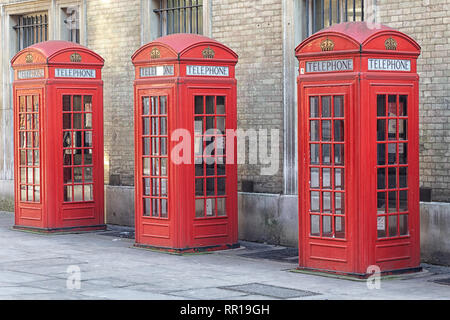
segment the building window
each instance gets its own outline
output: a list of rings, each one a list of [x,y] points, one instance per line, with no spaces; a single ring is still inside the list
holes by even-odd
[[[19,16],[17,25],[12,28],[17,32],[18,46],[18,51],[23,49],[36,43],[48,40],[48,16],[46,11],[42,13],[37,13]]]
[[[163,36],[176,33],[188,33],[203,34],[203,0],[159,0],[159,9],[154,9],[154,12],[159,16],[159,36]]]
[[[73,42],[80,43],[80,10],[78,6],[70,6],[72,7],[62,8],[62,36],[61,34],[62,39]]]
[[[331,26],[331,25],[343,22],[358,21],[364,21],[364,0],[304,0],[304,6],[306,14],[305,25],[305,38],[324,28]]]

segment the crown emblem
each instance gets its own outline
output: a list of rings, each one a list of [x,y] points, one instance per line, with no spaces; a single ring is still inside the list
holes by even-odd
[[[32,54],[31,53],[27,55],[26,58],[26,63],[33,63],[33,61],[34,59]]]
[[[159,59],[161,56],[160,50],[157,48],[153,48],[151,52],[151,59]]]
[[[385,41],[385,46],[386,50],[397,50],[397,45],[398,47],[397,41],[391,37],[389,38]]]
[[[334,42],[328,38],[322,42],[320,46],[323,52],[324,51],[333,51],[335,46]]]
[[[215,57],[215,53],[214,50],[209,47],[205,48],[202,52],[203,57],[206,59],[213,59]]]
[[[72,54],[70,57],[70,61],[73,62],[81,62],[82,60],[82,58],[80,54],[76,53]]]

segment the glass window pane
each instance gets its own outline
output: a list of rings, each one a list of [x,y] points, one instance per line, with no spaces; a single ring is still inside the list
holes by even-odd
[[[158,97],[151,97],[151,115],[159,115],[159,101]]]
[[[213,96],[206,96],[206,114],[215,114],[215,97]]]
[[[162,199],[161,202],[161,217],[164,218],[168,218],[168,200],[166,199]]]
[[[331,163],[331,144],[325,144],[323,145],[322,146],[322,164],[326,165],[330,165]]]
[[[320,193],[318,192],[311,192],[311,212],[320,212]]]
[[[148,217],[150,216],[151,206],[150,201],[152,201],[148,198],[144,198],[143,201],[143,211],[144,216]]]
[[[400,212],[407,212],[408,210],[408,191],[400,191],[399,194],[399,206]]]
[[[168,195],[168,180],[166,179],[161,179],[161,196],[163,197],[167,197]]]
[[[92,106],[92,96],[84,96],[84,111],[87,112],[91,112],[93,111]]]
[[[84,135],[84,147],[87,148],[92,148],[93,146],[93,133],[91,132],[85,132]]]
[[[378,161],[378,165],[382,166],[386,165],[386,144],[378,144],[378,150],[377,155]]]
[[[335,204],[336,214],[342,215],[345,214],[345,210],[344,212],[345,206],[345,194],[343,193],[335,193]]]
[[[83,201],[83,186],[81,185],[76,185],[75,184],[74,189],[73,201],[78,202]]]
[[[311,215],[311,235],[314,236],[320,236],[320,216],[316,215]]]
[[[160,204],[159,199],[152,199],[152,216],[155,217],[159,217],[159,208],[160,210],[159,206]]]
[[[404,95],[400,95],[399,98],[399,115],[402,116],[408,116],[408,96]]]
[[[334,117],[338,118],[339,117],[343,118],[344,116],[344,97],[342,96],[334,96]]]
[[[331,133],[332,130],[331,125],[332,122],[328,120],[324,121],[322,121],[322,141],[331,141],[332,136]]]
[[[397,188],[397,168],[389,168],[388,171],[388,187],[389,189],[393,189]]]
[[[92,149],[88,149],[90,150],[84,150],[84,165],[91,165],[93,164],[93,160]]]
[[[73,201],[72,186],[64,186],[64,201],[67,202],[71,202]]]
[[[408,186],[408,168],[404,167],[400,167],[402,168],[399,168],[399,187],[402,188],[407,188]]]
[[[313,141],[320,141],[320,131],[319,127],[320,121],[316,120],[312,121],[310,123],[311,128],[310,129],[310,140]]]
[[[318,118],[319,116],[319,102],[318,97],[310,97],[310,117],[313,118]]]
[[[331,97],[329,96],[325,96],[323,97],[322,98],[322,118],[330,118],[331,116]]]
[[[334,123],[334,141],[339,142],[343,142],[344,140],[344,120],[335,120]]]
[[[334,145],[335,161],[335,165],[344,165],[345,159],[345,151],[344,153],[345,146],[340,144],[338,145]]]
[[[397,209],[397,192],[395,191],[393,191],[388,193],[389,201],[389,213],[393,213],[398,212]]]
[[[226,127],[225,124],[225,117],[217,117],[216,119],[217,125],[217,129],[218,129],[220,134],[224,134],[225,132]]]
[[[216,179],[214,178],[209,178],[207,179],[206,180],[206,188],[207,196],[214,196],[215,194],[215,185]]]
[[[311,173],[310,180],[311,178],[311,183],[310,187],[314,189],[320,188],[320,183],[319,168],[311,168],[310,175]]]
[[[319,163],[320,145],[316,144],[312,144],[310,147],[311,158],[310,160],[311,164],[321,164]]]
[[[202,96],[196,96],[195,99],[195,114],[204,114],[204,97]]]
[[[78,95],[74,95],[76,96],[73,96],[73,111],[78,112],[82,111],[82,97]]]
[[[378,182],[377,187],[378,185],[378,190],[382,190],[386,189],[386,169],[384,168],[380,168],[379,170],[378,168],[378,172],[377,176]]]
[[[377,218],[377,228],[378,238],[384,238],[387,236],[386,227],[386,218],[385,216],[381,216]]]
[[[144,178],[143,180],[144,184],[143,185],[144,189],[143,187],[143,192],[144,196],[151,196],[151,187],[150,180],[151,182],[150,178]]]
[[[160,99],[160,114],[162,115],[166,115],[167,113],[167,97],[165,96],[161,96]]]
[[[332,196],[331,198],[332,193],[328,192],[323,192],[322,197],[322,203],[323,209],[322,211],[326,213],[331,213],[332,211]]]
[[[335,169],[335,190],[343,190],[344,188],[344,169]]]
[[[393,143],[389,144],[388,145],[388,164],[390,165],[397,164],[397,144],[391,144]]]
[[[34,187],[34,202],[40,202],[40,187]]]
[[[377,123],[377,141],[385,141],[387,140],[386,133],[386,120],[378,120]]]
[[[27,183],[27,184],[32,185],[33,183],[34,175],[33,168],[28,168]]]
[[[377,95],[377,113],[378,117],[385,117],[386,115],[386,95]]]
[[[409,230],[408,219],[409,219],[408,215],[402,215],[399,217],[400,229],[400,236],[404,236],[409,235]]]
[[[206,199],[206,216],[215,216],[216,214],[216,203],[215,199]]]
[[[380,192],[378,193],[377,202],[377,213],[380,214],[385,214],[386,212],[386,193],[384,192]]]
[[[204,217],[205,215],[205,205],[204,203],[205,199],[197,199],[195,202],[195,208],[196,216],[197,218]]]
[[[150,155],[150,138],[144,138],[143,141],[143,154],[146,155]]]
[[[69,95],[64,95],[63,98],[63,111],[68,112],[72,111],[71,106],[71,96]]]
[[[408,164],[408,144],[406,143],[402,143],[400,144],[399,145],[399,163],[402,164]]]
[[[399,122],[399,140],[404,141],[408,140],[408,120],[404,119],[400,119]]]
[[[390,141],[395,140],[397,140],[397,120],[395,119],[389,119],[388,124],[389,139]]]
[[[392,215],[394,216],[389,216],[389,237],[394,237],[398,236],[398,216],[396,215]]]
[[[222,196],[226,195],[226,178],[218,178],[217,181],[217,194],[218,196]]]
[[[75,183],[83,183],[83,168],[74,168],[74,179]]]
[[[143,135],[150,135],[150,118],[146,117],[144,118],[143,119]]]
[[[337,239],[344,239],[345,237],[345,218],[343,217],[335,217],[335,235]]]
[[[324,168],[323,170],[322,168],[322,177],[323,189],[330,189],[332,188],[331,181],[331,173],[332,169],[328,168]]]
[[[64,113],[66,114],[63,114],[63,129],[72,129],[72,114],[68,113]]]
[[[167,164],[167,160],[168,162],[167,158],[162,158],[160,159],[161,167],[161,176],[167,176],[167,169],[168,171]]]
[[[226,198],[218,198],[217,201],[217,215],[220,216],[226,216]]]
[[[389,95],[388,100],[388,116],[390,117],[394,117],[398,116],[397,103],[397,96],[395,95]]]
[[[323,232],[322,236],[325,237],[331,237],[333,236],[332,227],[332,216],[323,216],[322,226]]]
[[[217,114],[225,114],[226,109],[225,104],[225,96],[218,96],[217,99]]]
[[[93,201],[93,185],[84,185],[84,201]]]
[[[34,184],[36,185],[40,185],[40,168],[34,168]]]

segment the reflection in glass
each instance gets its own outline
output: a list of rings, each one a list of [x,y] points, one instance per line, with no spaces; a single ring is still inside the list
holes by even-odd
[[[323,192],[322,197],[322,207],[323,205],[322,211],[327,213],[331,213],[332,209],[331,197],[331,193],[329,192]]]
[[[90,113],[84,115],[84,129],[92,129],[92,114]]]
[[[159,113],[159,101],[158,97],[151,97],[151,115],[158,115]]]
[[[72,186],[64,186],[64,201],[67,202],[71,202],[73,201]]]
[[[377,224],[378,238],[384,238],[387,236],[386,229],[386,218],[385,216],[381,216],[377,218]]]
[[[319,204],[320,198],[320,193],[318,192],[311,192],[311,212],[320,212],[320,202]]]
[[[378,161],[378,165],[382,166],[385,165],[386,165],[386,144],[378,144],[377,149],[378,147],[377,155]]]
[[[404,236],[409,235],[408,217],[408,215],[400,215],[399,219],[400,227],[400,236]]]
[[[150,178],[145,178],[143,179],[144,183],[144,191],[143,189],[144,196],[151,196],[151,191]]]
[[[322,175],[323,189],[330,189],[332,188],[331,183],[331,170],[333,170],[329,168],[326,168],[322,169]]]
[[[397,140],[397,120],[395,119],[389,119],[388,124],[389,139],[390,141]]]
[[[311,158],[310,160],[311,164],[319,164],[320,145],[318,144],[311,144],[310,148]]]
[[[327,121],[322,121],[322,141],[331,141],[331,129],[332,131],[331,125],[331,121],[329,120],[325,120]]]
[[[332,229],[332,216],[323,216],[322,227],[323,232],[322,236],[325,237],[331,237],[333,236]]]
[[[339,142],[343,142],[344,140],[344,120],[335,120],[334,123],[334,141]]]
[[[335,207],[336,211],[335,214],[339,214],[340,215],[345,214],[344,208],[345,209],[344,203],[345,195],[344,193],[335,193]]]
[[[389,95],[388,100],[388,116],[392,117],[396,117],[398,115],[397,104],[397,96],[395,95]]]
[[[218,96],[217,99],[217,114],[225,114],[225,109],[226,111],[225,104],[225,96]]]
[[[320,131],[319,127],[320,121],[316,120],[310,122],[311,129],[310,130],[310,140],[313,141],[320,141]]]
[[[40,187],[34,187],[34,202],[40,202]]]
[[[168,216],[168,203],[167,199],[162,199],[161,202],[161,217],[163,218],[167,218]]]
[[[336,235],[335,235],[337,239],[344,239],[345,237],[345,218],[343,217],[335,217],[335,225]]]
[[[204,100],[203,96],[196,96],[195,99],[195,114],[204,114]]]
[[[322,118],[330,118],[331,116],[331,97],[329,96],[325,96],[323,97],[322,98]]]
[[[166,115],[167,113],[167,97],[165,96],[161,96],[160,99],[160,114],[162,115]]]
[[[83,186],[81,185],[75,185],[73,191],[74,192],[73,197],[73,201],[77,202],[82,201],[83,201]]]
[[[344,97],[342,96],[334,96],[334,117],[339,118],[339,117],[342,118],[344,117]]]
[[[93,111],[92,104],[92,96],[85,96],[84,99],[84,111],[87,112],[91,112]]]
[[[379,192],[377,198],[377,213],[380,214],[385,214],[386,212],[386,193],[384,192]]]
[[[377,95],[377,113],[378,117],[385,117],[386,115],[386,95]]]
[[[326,165],[330,165],[331,163],[331,144],[323,144],[322,147],[322,164]]]
[[[313,118],[319,118],[319,102],[318,97],[310,97],[310,117]]]
[[[226,198],[218,198],[217,201],[217,215],[220,216],[226,216]]]
[[[392,215],[394,216],[389,216],[389,237],[394,237],[398,236],[398,216],[396,215]]]
[[[78,112],[82,111],[82,97],[78,95],[74,95],[76,96],[73,96],[73,111]]]
[[[206,215],[209,216],[215,216],[215,207],[216,203],[215,199],[206,199]]]
[[[93,201],[93,185],[84,185],[84,201]]]
[[[407,131],[408,133],[408,120],[404,119],[400,119],[399,122],[399,140],[404,141],[408,140],[408,136]]]
[[[386,120],[378,120],[377,123],[377,141],[386,141]]]
[[[320,236],[320,216],[316,215],[312,215],[311,218],[311,235],[314,236]]]
[[[335,189],[338,190],[343,190],[344,188],[344,169],[335,169]]]
[[[345,146],[342,144],[335,144],[334,147],[335,165],[344,165],[345,157],[345,151],[344,153]]]
[[[408,96],[404,95],[400,95],[399,98],[399,115],[402,116],[408,116]]]
[[[204,199],[197,199],[195,202],[195,209],[196,217],[199,218],[204,217],[205,210]]]
[[[390,165],[397,164],[397,144],[388,144],[388,164]]]
[[[310,187],[314,189],[320,188],[320,181],[319,172],[319,168],[311,168],[311,178],[310,176],[311,181],[311,185]]]

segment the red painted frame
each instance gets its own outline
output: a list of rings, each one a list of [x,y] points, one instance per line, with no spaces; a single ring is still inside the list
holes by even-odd
[[[178,252],[190,252],[231,248],[238,246],[237,191],[237,154],[236,139],[230,136],[234,142],[233,150],[228,150],[231,163],[226,163],[227,217],[195,218],[195,170],[194,141],[195,131],[194,124],[195,96],[225,96],[227,101],[226,112],[226,128],[232,130],[237,128],[237,113],[235,66],[237,62],[237,55],[227,47],[209,38],[193,34],[175,34],[160,38],[140,48],[132,57],[136,69],[134,86],[135,90],[135,200],[136,246]],[[142,114],[142,97],[166,96],[168,101],[168,201],[168,218],[144,216],[143,200],[145,187],[143,177],[143,152],[142,137],[143,133]],[[187,142],[192,151],[187,162],[174,163],[172,155],[180,141],[178,135],[180,129],[188,134],[191,141]],[[219,66],[228,68],[229,74],[225,76],[187,75],[187,65],[210,66]],[[141,74],[141,68],[163,67],[168,66],[174,69],[167,74]]]
[[[13,86],[14,98],[14,131],[15,153],[15,229],[30,230],[47,233],[100,230],[106,228],[104,220],[104,172],[103,139],[103,83],[101,79],[101,71],[104,61],[100,56],[84,47],[71,42],[59,41],[47,41],[28,47],[17,54],[11,61],[15,74],[15,78]],[[86,201],[70,202],[64,201],[63,128],[63,95],[76,96],[92,96],[92,114],[92,129],[86,129],[92,132],[92,184],[92,200]],[[19,140],[20,126],[19,101],[20,97],[29,94],[38,94],[40,101],[39,117],[40,121],[40,201],[35,203],[21,200],[20,189],[20,163]],[[95,70],[95,78],[55,77],[56,69],[81,69]],[[33,73],[33,69],[41,71],[31,76],[19,77],[20,73],[26,71]],[[87,123],[80,111],[80,122]],[[81,152],[83,146],[71,146]],[[79,155],[80,159],[88,157]]]
[[[419,103],[417,65],[417,59],[420,54],[420,47],[414,40],[402,33],[382,25],[372,26],[364,22],[342,23],[321,31],[302,42],[296,49],[296,55],[300,64],[298,81],[299,121],[299,245],[300,251],[299,268],[365,277],[369,275],[369,266],[378,266],[382,273],[390,273],[416,271],[420,269],[419,154],[418,107]],[[345,113],[345,127],[346,227],[345,239],[328,238],[311,236],[309,216],[310,205],[309,146],[310,142],[309,107],[309,96],[344,94],[347,101]],[[377,94],[384,94],[408,95],[408,139],[408,204],[410,220],[409,232],[406,236],[382,239],[377,238]],[[354,67],[344,71],[314,72],[306,69],[306,62],[335,60],[351,59]],[[369,70],[369,59],[398,59],[410,61],[410,71],[381,71]]]

